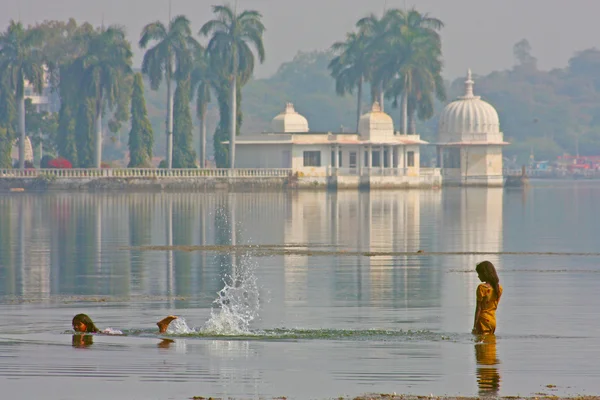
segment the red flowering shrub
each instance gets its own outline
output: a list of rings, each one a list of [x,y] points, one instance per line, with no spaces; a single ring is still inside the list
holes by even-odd
[[[70,161],[62,157],[59,157],[48,161],[48,168],[63,169],[71,169],[72,165]]]

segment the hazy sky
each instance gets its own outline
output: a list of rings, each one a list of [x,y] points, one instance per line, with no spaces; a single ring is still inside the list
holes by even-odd
[[[358,19],[372,12],[381,15],[384,8],[414,6],[421,12],[427,12],[444,21],[446,25],[442,33],[446,78],[453,78],[464,75],[469,66],[475,74],[486,74],[493,70],[513,66],[512,45],[523,38],[528,39],[538,60],[539,67],[545,69],[565,66],[574,52],[596,46],[600,47],[600,25],[596,22],[600,11],[600,0],[572,0],[568,2],[555,0],[339,0],[238,0],[238,9],[249,8],[258,10],[264,15],[267,61],[255,71],[258,77],[265,77],[275,72],[281,63],[290,60],[300,50],[326,49],[336,40],[342,40]],[[168,0],[0,0],[0,22],[3,30],[10,19],[21,19],[26,25],[47,19],[65,19],[73,17],[80,21],[86,20],[98,26],[104,18],[105,24],[124,24],[134,45],[136,67],[141,63],[141,53],[137,45],[140,31],[146,23],[159,19],[166,20],[168,15]],[[190,18],[195,32],[212,16],[210,5],[223,3],[216,0],[172,0],[172,15],[185,14]]]

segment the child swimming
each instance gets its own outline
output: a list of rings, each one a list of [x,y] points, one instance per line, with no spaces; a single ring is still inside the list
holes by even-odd
[[[92,320],[88,315],[84,314],[78,314],[73,317],[72,323],[73,329],[75,332],[86,333],[117,334],[122,334],[122,332],[110,329],[100,330],[96,327]],[[159,333],[165,333],[169,325],[173,320],[178,319],[177,316],[170,315],[157,322],[157,325],[159,329]]]
[[[482,283],[478,286],[476,294],[477,298],[473,329],[471,333],[479,335],[494,334],[496,327],[496,310],[503,291],[502,287],[499,283],[499,279],[494,266],[490,261],[484,261],[476,264],[476,270],[479,278]]]

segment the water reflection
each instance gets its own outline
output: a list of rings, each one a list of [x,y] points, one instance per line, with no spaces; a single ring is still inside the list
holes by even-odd
[[[76,334],[72,335],[72,345],[73,347],[82,348],[86,348],[92,345],[93,345],[93,335],[85,334]]]
[[[0,198],[1,233],[0,238],[0,295],[27,295],[42,300],[57,294],[91,296],[108,295],[128,298],[141,295],[166,296],[170,307],[188,307],[197,295],[210,293],[202,300],[209,304],[215,293],[222,288],[222,277],[227,274],[235,275],[242,254],[228,252],[140,251],[135,247],[149,245],[207,245],[295,243],[310,248],[387,252],[453,250],[457,248],[472,250],[502,250],[502,192],[491,189],[480,193],[456,192],[447,196],[439,191],[318,192],[234,193],[79,194],[11,195]],[[405,256],[333,256],[283,255],[259,260],[263,265],[278,264],[284,267],[261,279],[270,290],[272,299],[279,298],[287,304],[301,304],[315,298],[330,302],[388,304],[398,307],[437,307],[441,302],[442,269],[434,267],[440,258]],[[447,231],[443,241],[437,232],[440,228]]]
[[[439,207],[440,192],[409,191],[401,192],[362,192],[342,191],[337,193],[315,192],[297,192],[290,196],[289,207],[284,227],[283,239],[285,243],[308,244],[300,249],[319,248],[319,245],[332,245],[337,249],[347,249],[365,252],[416,252],[425,244],[430,249],[430,225],[423,233],[421,220],[422,216],[421,207]],[[429,260],[422,257],[396,256],[385,255],[329,257],[324,261],[335,269],[333,276],[318,275],[320,271],[310,270],[310,264],[323,262],[312,256],[292,254],[283,256],[285,269],[285,300],[287,304],[301,304],[319,295],[308,290],[322,289],[322,285],[311,284],[311,278],[321,281],[332,279],[331,285],[334,289],[334,301],[369,302],[374,304],[391,301],[402,306],[417,305],[430,306],[439,305],[440,270],[421,269]],[[329,251],[333,248],[321,248]]]
[[[169,349],[174,342],[175,344],[175,341],[171,339],[162,339],[157,345],[158,348],[167,349]]]
[[[477,380],[480,396],[497,396],[500,388],[501,378],[497,366],[499,362],[496,351],[496,336],[492,334],[490,335],[485,335],[478,338],[475,344],[475,351],[477,366]]]

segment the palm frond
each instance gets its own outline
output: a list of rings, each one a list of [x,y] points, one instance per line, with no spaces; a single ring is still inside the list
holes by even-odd
[[[145,49],[151,41],[158,41],[163,40],[167,37],[167,32],[166,28],[162,22],[156,21],[145,26],[142,31],[141,36],[139,43],[140,48]]]

